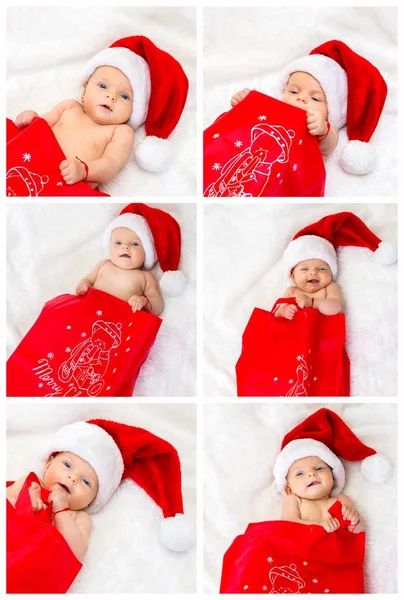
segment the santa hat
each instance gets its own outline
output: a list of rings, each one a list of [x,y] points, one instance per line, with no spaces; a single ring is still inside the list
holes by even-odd
[[[119,69],[130,81],[133,91],[133,110],[128,123],[133,129],[137,129],[140,125],[145,124],[146,139],[135,150],[136,159],[141,168],[151,171],[161,171],[166,168],[172,152],[171,144],[167,139],[177,125],[186,101],[188,90],[188,80],[179,62],[166,52],[160,49],[145,36],[130,36],[116,41],[108,48],[101,51],[91,58],[85,66],[81,78],[81,84],[84,85],[99,66],[111,66]]]
[[[283,259],[284,275],[289,278],[292,269],[301,261],[312,259],[321,259],[329,265],[333,278],[337,276],[337,247],[352,246],[367,248],[374,252],[375,258],[380,264],[387,265],[394,263],[397,259],[397,249],[392,243],[384,242],[373,233],[358,216],[350,212],[342,212],[332,215],[326,216],[315,223],[304,228],[297,233],[284,252]]]
[[[284,437],[279,454],[274,464],[274,487],[276,492],[285,494],[286,479],[289,469],[296,460],[312,456],[320,457],[332,470],[334,485],[330,496],[336,496],[343,490],[345,482],[345,471],[341,458],[348,461],[361,461],[361,471],[366,480],[376,484],[381,484],[388,480],[391,475],[391,464],[388,458],[363,444],[342,419],[334,412],[325,408],[321,408],[298,425]]]
[[[96,497],[86,510],[92,515],[103,507],[124,479],[129,478],[142,488],[162,510],[164,518],[161,524],[161,537],[163,544],[171,550],[180,551],[187,550],[192,543],[192,534],[190,526],[184,516],[181,486],[181,468],[177,451],[171,444],[148,431],[140,428],[106,420],[96,419],[85,422],[80,421],[64,426],[49,439],[45,446],[43,455],[44,461],[54,453],[68,451],[77,455],[89,463],[98,476],[98,492]]]
[[[385,101],[387,93],[387,85],[377,68],[364,58],[353,51],[345,43],[335,40],[323,44],[312,50],[310,54],[294,61],[287,65],[281,74],[280,81],[281,92],[283,92],[292,73],[299,71],[308,73],[318,80],[326,96],[328,108],[328,120],[335,129],[339,129],[346,124],[349,143],[344,149],[341,159],[341,165],[347,172],[355,174],[366,174],[373,169],[376,156],[374,149],[369,143],[378,123]]]
[[[128,228],[135,232],[141,240],[145,255],[144,270],[150,270],[158,259],[163,274],[160,280],[160,287],[164,293],[171,296],[181,294],[185,284],[185,278],[182,272],[178,270],[181,252],[181,231],[178,223],[170,214],[160,209],[154,208],[142,203],[132,203],[125,207],[121,212],[119,216],[109,223],[104,233],[103,242],[104,249],[108,252],[109,250],[112,231],[117,228],[122,227]]]

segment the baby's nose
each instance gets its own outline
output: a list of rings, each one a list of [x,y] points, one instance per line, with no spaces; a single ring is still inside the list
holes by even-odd
[[[116,94],[114,90],[108,90],[106,94],[107,97],[114,101],[116,100]]]
[[[77,477],[75,473],[73,472],[69,473],[69,476],[72,481],[72,482],[76,483],[77,481]]]

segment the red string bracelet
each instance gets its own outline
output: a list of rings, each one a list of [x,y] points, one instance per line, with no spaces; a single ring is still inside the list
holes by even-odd
[[[65,508],[52,513],[52,516],[54,516],[59,513],[67,511],[71,510],[70,509],[69,507],[65,507]]]
[[[360,518],[353,528],[351,532],[355,532],[354,531],[359,524],[360,522]]]
[[[325,134],[320,137],[318,137],[318,141],[320,142],[322,141],[328,136],[330,129],[331,126],[329,121],[328,120],[326,121],[327,125],[327,130]]]
[[[89,169],[87,164],[78,157],[76,156],[75,158],[81,163],[84,165],[85,171],[85,176],[83,180],[84,181],[86,181],[88,177],[88,175]]]
[[[152,309],[152,305],[148,297],[144,294],[142,295],[147,301],[146,307],[148,303],[150,306],[151,311]]]

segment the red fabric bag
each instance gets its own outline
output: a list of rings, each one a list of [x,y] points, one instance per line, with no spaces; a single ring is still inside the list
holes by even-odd
[[[340,526],[334,533],[327,533],[322,526],[283,521],[270,521],[250,524],[244,534],[236,537],[224,556],[220,589],[220,593],[278,594],[327,593],[333,594],[352,593],[364,593],[363,567],[365,550],[365,533],[351,533],[347,528],[348,524],[341,515],[341,504],[338,500],[328,511],[340,521]]]
[[[238,396],[350,396],[350,363],[345,348],[345,314],[326,316],[312,308],[299,309],[292,320],[273,316],[280,303],[296,303],[294,298],[282,298],[277,300],[271,312],[255,308],[243,334],[241,355],[236,365],[237,387]]]
[[[251,91],[245,99],[229,111],[220,116],[213,124],[204,131],[204,197],[222,197],[241,196],[245,197],[316,196],[324,196],[325,178],[325,169],[317,138],[308,133],[306,122],[307,112],[255,91]]]
[[[109,196],[109,194],[101,192],[82,181],[72,185],[67,185],[61,176],[59,168],[60,163],[66,158],[58,143],[52,129],[43,118],[35,117],[29,126],[20,129],[10,120],[6,119],[7,145],[6,154],[7,158],[6,193],[8,197],[13,196],[99,196]]]
[[[36,475],[31,472],[25,481],[18,497],[15,507],[7,500],[7,594],[20,593],[38,594],[59,593],[66,593],[82,568],[82,564],[76,557],[61,534],[52,524],[52,509],[51,504],[45,509],[37,512],[33,511],[29,492],[29,488],[32,482],[41,483]],[[48,501],[49,492],[41,487],[41,497],[44,502]]]
[[[40,396],[44,397],[81,396],[131,396],[139,371],[153,344],[162,321],[159,317],[142,311],[133,313],[128,303],[97,289],[90,288],[85,296],[67,295],[59,296],[46,303],[36,322],[25,336],[7,362],[7,396]]]

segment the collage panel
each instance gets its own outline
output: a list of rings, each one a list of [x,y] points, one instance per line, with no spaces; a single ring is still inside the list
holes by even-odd
[[[190,196],[196,194],[196,7],[165,7],[103,6],[101,10],[94,7],[40,6],[22,7],[7,8],[7,43],[8,51],[7,74],[7,196],[88,196],[92,197],[119,196]]]
[[[234,397],[318,396],[327,397],[352,396],[397,396],[397,204],[360,204],[351,202],[342,204],[277,204],[211,204],[204,209],[204,395]]]
[[[204,592],[208,594],[228,593],[237,594],[296,594],[397,593],[398,556],[397,551],[398,468],[397,461],[397,405],[386,403],[345,404],[341,403],[253,403],[213,403],[204,405],[204,448],[205,456],[204,479]]]
[[[212,200],[223,197],[386,197],[397,196],[397,112],[397,7],[332,7],[250,6],[246,7],[205,7],[204,12],[204,96],[203,115],[204,137],[204,196]]]
[[[7,238],[7,393],[9,397],[22,396],[59,397],[136,396],[183,397],[196,395],[196,205],[191,203],[155,204],[93,204],[19,203],[7,207]]]
[[[7,546],[8,554],[7,587],[9,593],[36,593],[41,595],[52,593],[108,594],[125,593],[196,593],[195,527],[196,517],[196,408],[194,404],[97,404],[31,403],[8,405],[7,412]]]

